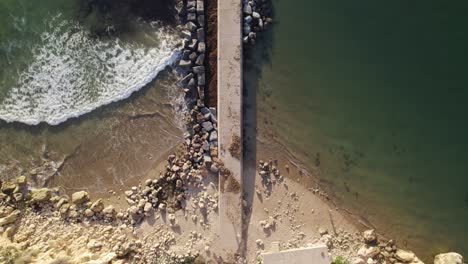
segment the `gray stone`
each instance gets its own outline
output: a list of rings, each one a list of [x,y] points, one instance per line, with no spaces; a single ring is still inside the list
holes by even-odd
[[[207,121],[205,122],[203,122],[202,125],[203,129],[208,132],[209,132],[214,129],[213,124],[211,122]]]
[[[205,25],[205,16],[203,15],[199,15],[197,18],[198,23],[200,27],[204,27]]]
[[[250,24],[251,23],[253,19],[252,16],[248,15],[250,16],[246,16],[244,19],[244,22],[248,24]]]
[[[254,32],[250,32],[248,35],[249,38],[251,39],[255,39],[256,37],[256,33]]]
[[[186,25],[186,28],[191,32],[195,32],[197,30],[197,26],[194,24],[196,23],[194,23],[190,21],[190,23],[189,21]]]
[[[189,59],[190,51],[191,50],[183,50],[181,58],[184,60],[185,60]]]
[[[211,113],[209,109],[206,107],[204,107],[200,109],[200,112],[204,115],[209,114],[207,113]]]
[[[202,144],[202,149],[206,151],[210,151],[209,150],[210,145],[209,145],[208,141],[205,140]]]
[[[249,38],[250,37],[247,36],[243,37],[243,42],[244,44],[248,44],[249,40]]]
[[[205,95],[204,94],[204,87],[202,86],[198,86],[198,89],[197,90],[199,99],[204,100]]]
[[[437,254],[434,260],[434,264],[463,264],[464,262],[462,255],[459,254],[454,252],[449,252],[451,253]]]
[[[189,89],[194,89],[197,85],[195,78],[194,78],[190,79],[190,80],[187,86]]]
[[[197,57],[198,56],[196,52],[192,52],[189,56],[189,59],[192,61],[196,61]]]
[[[196,8],[196,13],[199,15],[203,15],[204,13],[204,2],[202,1],[197,1]]]
[[[179,66],[185,68],[187,68],[191,66],[192,65],[192,61],[188,60],[180,60],[179,62]]]
[[[189,40],[185,39],[182,40],[183,44],[183,48],[188,48],[188,46],[190,42]]]
[[[197,19],[196,13],[192,12],[188,12],[190,13],[187,13],[187,21],[196,21]]]
[[[186,85],[194,76],[194,74],[192,73],[190,73],[188,74],[180,80],[180,82],[182,85]]]
[[[244,35],[248,35],[251,31],[251,27],[247,25],[248,26],[244,26],[243,29],[243,31]]]
[[[205,54],[200,54],[196,59],[195,64],[198,65],[202,65],[204,64]]]
[[[198,80],[198,85],[203,86],[204,86],[206,81],[205,80],[205,74],[204,72],[202,73],[197,74]]]
[[[245,14],[250,15],[252,14],[252,8],[249,3],[246,3],[244,6],[243,11]]]
[[[214,141],[218,140],[218,135],[216,130],[215,130],[211,132],[209,138],[210,141]]]
[[[197,28],[197,37],[198,41],[202,42],[205,41],[205,32],[203,28],[199,28],[198,30]]]
[[[216,164],[213,163],[210,168],[210,172],[211,170],[214,174],[215,173],[219,172],[219,169]]]
[[[188,44],[188,48],[192,50],[196,50],[197,48],[197,43],[198,43],[197,39],[192,39],[190,43]]]
[[[262,31],[264,27],[263,19],[262,21],[262,19],[258,19],[258,26],[259,26]]]
[[[205,53],[206,49],[206,45],[205,42],[200,42],[198,45],[198,52],[201,53]]]
[[[260,19],[261,17],[259,13],[257,12],[253,12],[252,15],[253,18],[256,19]]]
[[[193,72],[196,74],[204,73],[205,71],[205,67],[203,66],[197,66],[193,67]]]
[[[185,30],[181,32],[182,37],[186,39],[190,40],[192,36],[191,32],[187,30]]]
[[[196,0],[188,0],[187,3],[187,8],[197,7],[196,6]]]
[[[217,111],[215,107],[210,107],[209,109],[212,114],[212,115],[217,116]]]
[[[194,13],[196,13],[196,7],[191,7],[187,9],[187,12]]]
[[[203,161],[204,159],[205,164],[210,164],[210,166],[206,166],[209,167],[211,166],[212,160],[211,156],[207,153],[206,152],[203,156]]]

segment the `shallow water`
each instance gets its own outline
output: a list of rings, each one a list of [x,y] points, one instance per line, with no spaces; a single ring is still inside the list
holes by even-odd
[[[464,14],[468,9],[468,3],[461,1],[445,3],[437,1],[395,1],[387,3],[367,1],[357,3],[342,1],[276,1],[274,1],[276,25],[255,50],[265,54],[257,76],[258,92],[257,98],[259,137],[263,140],[279,142],[305,164],[314,175],[331,190],[341,204],[365,216],[383,233],[400,241],[401,245],[406,245],[427,261],[432,261],[433,254],[451,250],[468,255],[466,239],[468,235],[468,129],[465,119],[468,113],[468,77],[467,73],[468,20]]]

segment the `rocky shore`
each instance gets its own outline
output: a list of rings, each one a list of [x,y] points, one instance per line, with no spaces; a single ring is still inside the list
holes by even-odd
[[[250,44],[251,45],[255,45],[258,33],[267,30],[273,21],[272,16],[272,6],[270,0],[243,0],[243,41],[244,45]]]

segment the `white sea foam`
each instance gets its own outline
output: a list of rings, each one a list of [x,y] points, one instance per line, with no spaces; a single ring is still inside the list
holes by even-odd
[[[8,122],[14,121],[34,125],[44,122],[55,125],[73,117],[77,117],[104,105],[124,99],[150,82],[168,65],[172,64],[178,55],[175,49],[176,41],[165,29],[154,30],[159,43],[151,48],[134,43],[125,43],[119,40],[103,41],[92,39],[79,25],[66,21],[60,21],[53,19],[50,23],[50,30],[41,35],[42,43],[33,50],[34,60],[24,71],[20,72],[16,86],[10,89],[0,105],[0,118]]]

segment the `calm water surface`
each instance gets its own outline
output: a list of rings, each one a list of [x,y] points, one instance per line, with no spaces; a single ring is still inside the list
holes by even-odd
[[[287,1],[274,0],[276,25],[263,43],[256,47],[258,53],[270,49],[271,53],[260,67],[258,86],[258,120],[260,135],[263,130],[274,135],[331,189],[343,205],[366,216],[383,233],[396,238],[426,260],[432,260],[433,254],[443,251],[453,250],[468,256],[468,124],[466,120],[468,113],[468,16],[468,1],[365,1],[309,0]]]

